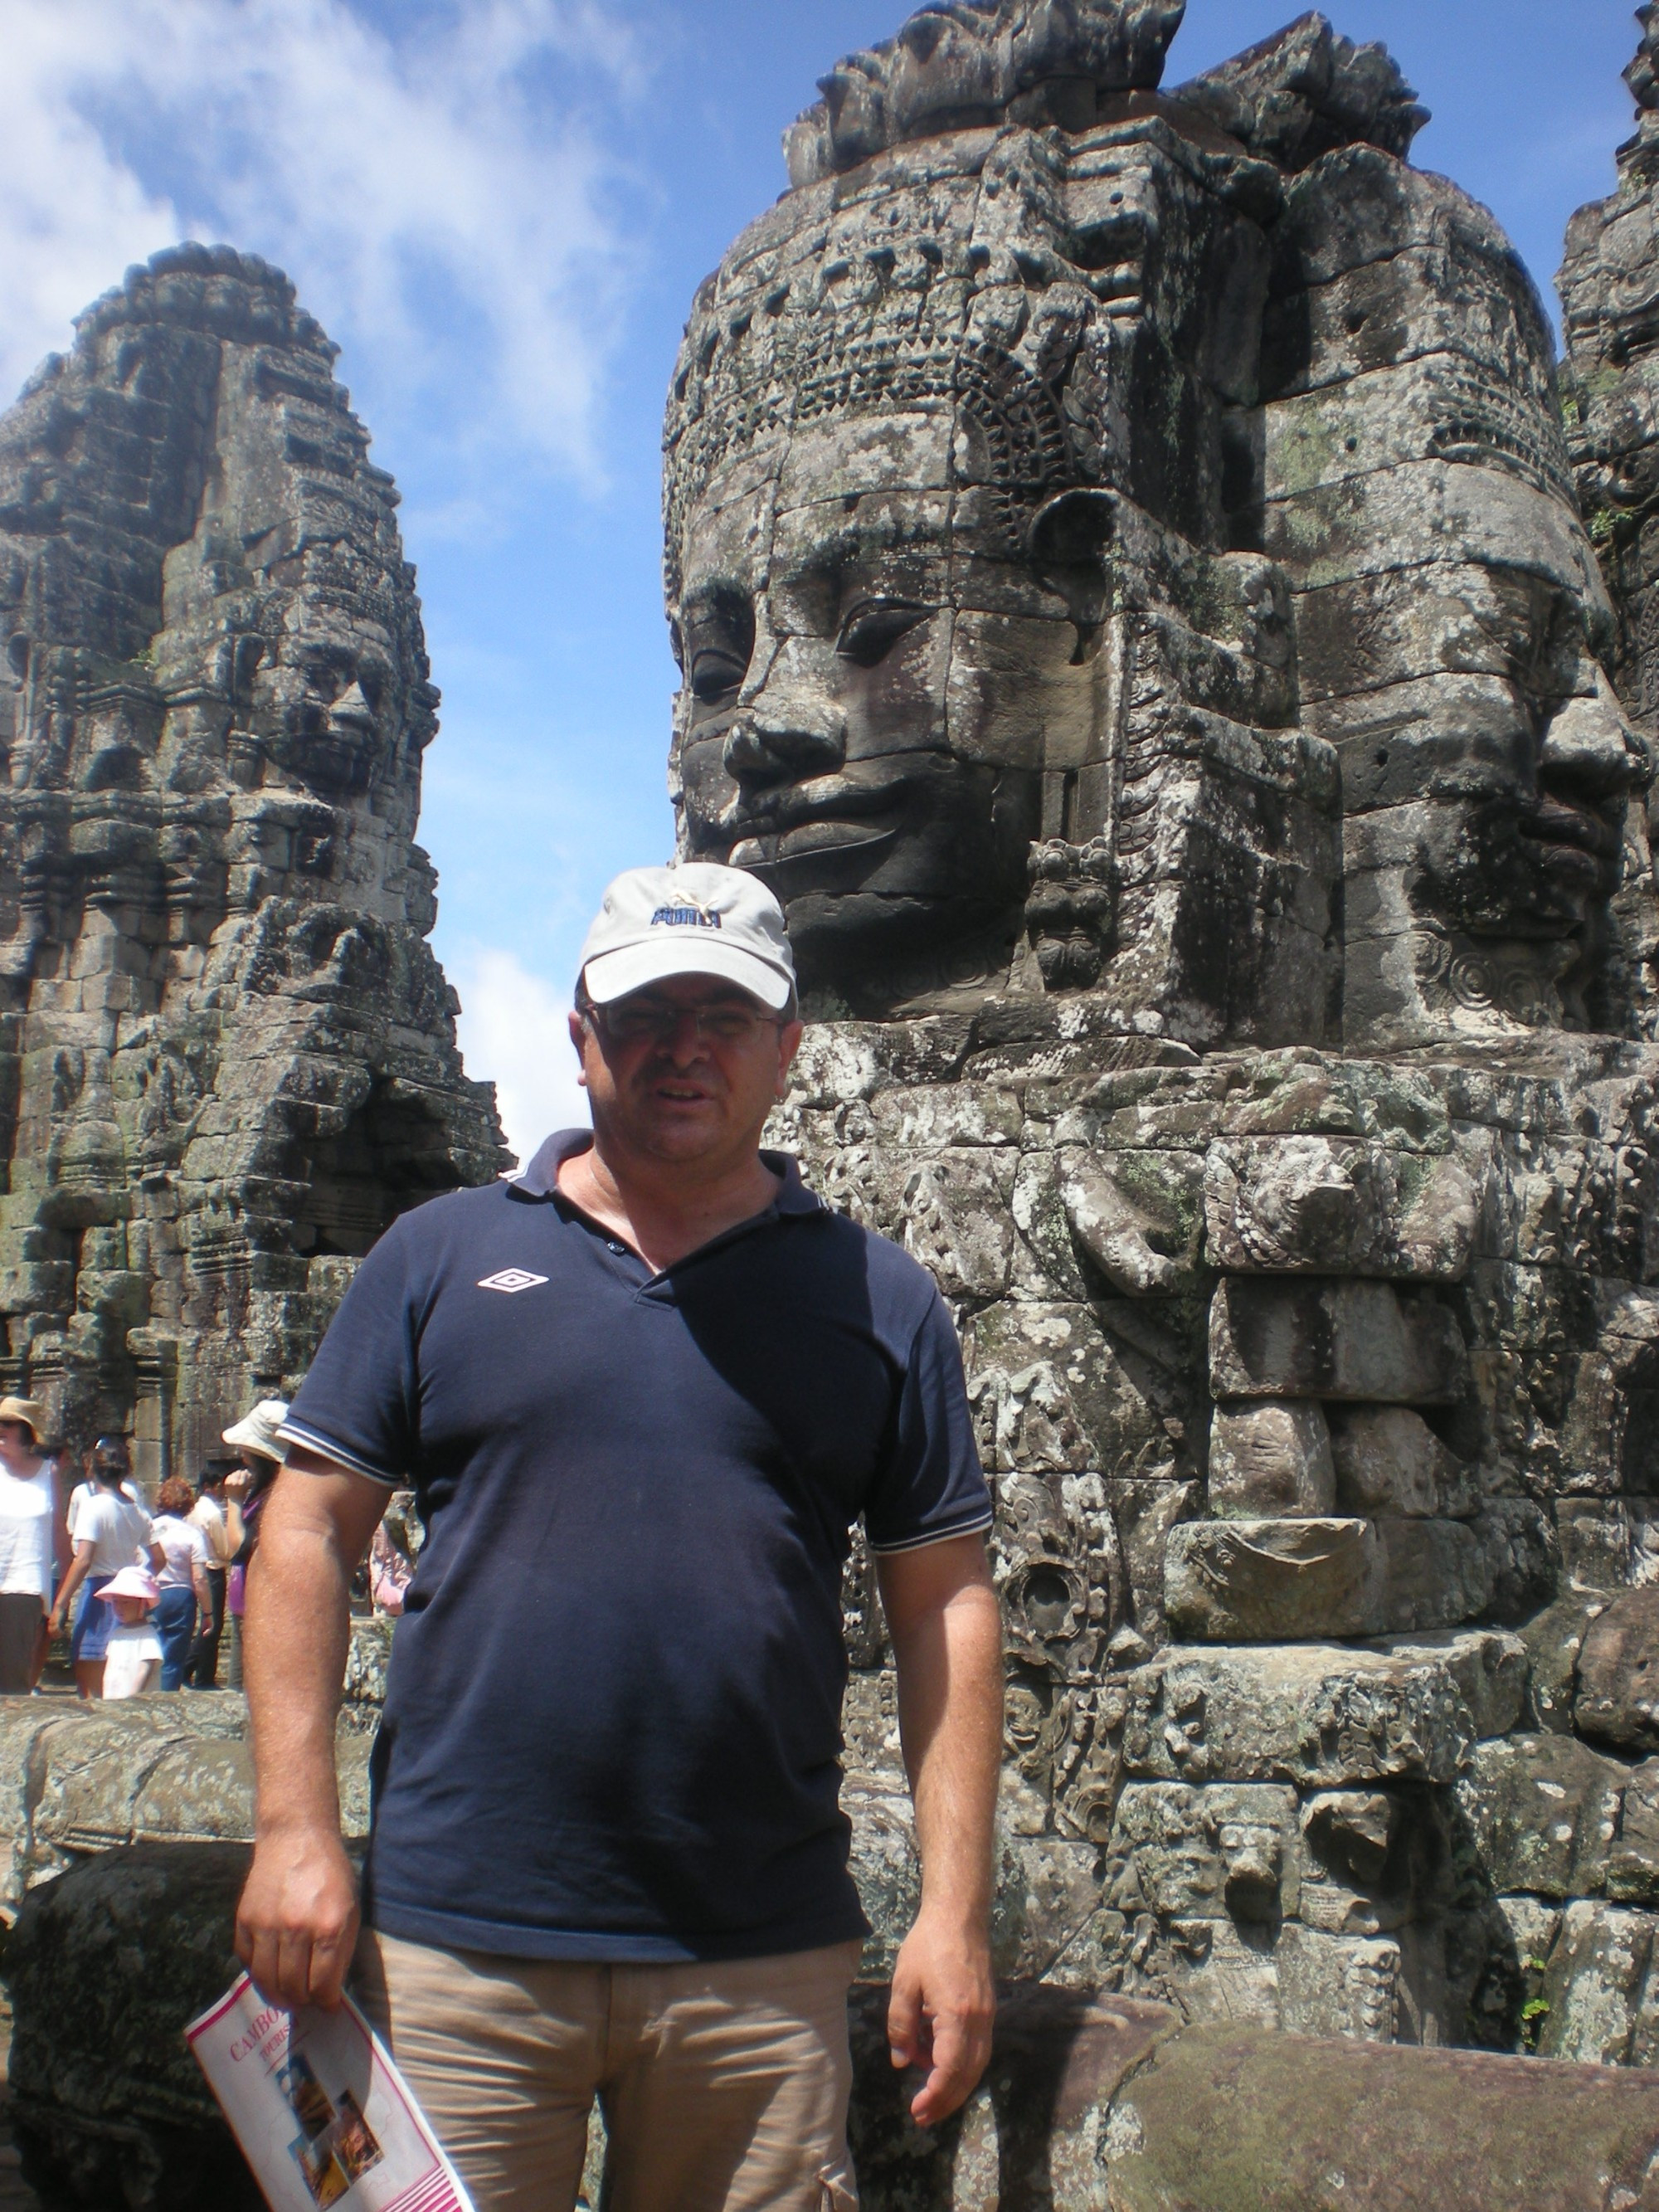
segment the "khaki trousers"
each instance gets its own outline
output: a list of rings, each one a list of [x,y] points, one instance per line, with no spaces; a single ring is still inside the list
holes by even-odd
[[[357,1953],[353,1990],[382,2033],[480,2212],[573,2212],[582,2174],[589,2110],[597,2098],[607,2128],[605,2212],[854,2212],[856,2202],[844,2130],[851,2079],[846,1998],[861,1951],[858,1942],[774,1958],[657,1966],[544,1961],[429,1948],[366,1930]]]

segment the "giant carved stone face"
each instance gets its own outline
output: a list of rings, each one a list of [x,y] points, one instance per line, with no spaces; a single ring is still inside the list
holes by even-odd
[[[1310,120],[1296,36],[1165,98],[1146,89],[1176,12],[1085,8],[1092,24],[1139,25],[1134,75],[1024,129],[1024,90],[978,128],[933,130],[913,95],[918,67],[964,70],[980,22],[1018,39],[1023,0],[999,0],[944,36],[933,15],[837,73],[799,186],[738,242],[695,304],[668,410],[669,611],[683,671],[674,771],[685,852],[754,868],[784,900],[808,988],[858,1012],[920,1006],[942,975],[982,994],[1087,988],[1122,1024],[1187,1040],[1409,1042],[1460,1029],[1618,1023],[1609,921],[1627,796],[1650,773],[1601,669],[1612,617],[1567,477],[1547,331],[1528,281],[1490,217],[1402,159],[1414,116],[1400,82],[1353,143],[1354,87],[1381,83],[1374,57]]]
[[[1615,628],[1601,575],[1577,510],[1560,429],[1550,337],[1531,283],[1493,221],[1449,183],[1358,147],[1295,182],[1279,233],[1277,296],[1267,313],[1262,542],[1296,569],[1301,693],[1307,722],[1339,750],[1345,819],[1346,1031],[1351,1042],[1411,1042],[1436,1033],[1555,1025],[1622,1027],[1608,903],[1620,877],[1626,799],[1651,774],[1645,749],[1626,720],[1603,668]]]
[[[1188,169],[1195,149],[1164,114],[1136,113],[1079,157],[1062,138],[1025,131],[969,131],[867,164],[858,189],[822,184],[795,192],[741,241],[698,299],[669,406],[669,610],[684,678],[676,734],[683,849],[755,868],[783,898],[807,986],[867,1006],[902,1003],[939,970],[993,988],[1021,969],[1035,850],[1056,846],[1061,930],[1102,900],[1122,811],[1147,830],[1174,801],[1162,760],[1127,758],[1124,716],[1133,690],[1164,687],[1200,712],[1279,732],[1295,721],[1286,672],[1288,590],[1261,560],[1225,552],[1224,404],[1249,383],[1267,269],[1260,232]],[[1155,247],[1165,225],[1179,226],[1204,299],[1177,314]],[[1183,866],[1179,832],[1143,836],[1140,896]],[[1036,967],[1028,975],[1096,981],[1103,955],[1089,945]],[[1292,742],[1275,776],[1291,813],[1309,811],[1307,767]],[[1190,636],[1188,687],[1164,648]],[[1234,321],[1252,333],[1243,361],[1227,350]],[[1239,828],[1231,846],[1247,855],[1265,841]],[[1136,410],[1136,388],[1162,388],[1161,404]]]
[[[858,471],[838,470],[841,495],[775,518],[768,555],[728,544],[720,530],[693,519],[677,627],[687,681],[681,763],[689,849],[754,869],[783,899],[807,971],[829,969],[850,942],[878,961],[998,924],[1025,896],[1028,852],[1041,830],[1044,728],[1087,710],[1074,629],[1012,564],[1001,580],[1007,611],[974,605],[953,566],[947,490],[852,489]],[[950,414],[891,429],[885,447],[950,438]]]

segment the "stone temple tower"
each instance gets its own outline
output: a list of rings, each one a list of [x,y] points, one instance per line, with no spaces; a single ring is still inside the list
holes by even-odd
[[[787,905],[811,1022],[778,1129],[823,1193],[927,1263],[957,1317],[996,1513],[1008,1680],[999,1949],[1006,1971],[1309,2031],[1652,2064],[1659,2050],[1659,997],[1651,798],[1656,714],[1655,18],[1632,82],[1645,112],[1615,200],[1577,219],[1567,287],[1574,401],[1565,422],[1550,328],[1531,279],[1490,213],[1408,158],[1423,113],[1392,59],[1310,15],[1206,76],[1162,88],[1182,0],[944,0],[832,70],[786,143],[792,189],[742,234],[696,295],[667,404],[667,608],[683,670],[672,771],[686,853],[753,868]],[[856,1850],[884,1936],[902,1927],[908,1885],[891,1666],[866,1565],[849,1565],[848,1741]]]
[[[454,1040],[456,1002],[426,941],[435,915],[434,869],[415,842],[422,752],[437,726],[416,596],[394,520],[397,495],[331,371],[336,351],[279,271],[230,249],[185,246],[157,255],[81,317],[72,353],[49,358],[0,425],[0,1288],[4,1386],[40,1395],[66,1434],[135,1423],[141,1473],[159,1475],[200,1447],[247,1398],[295,1383],[357,1258],[399,1210],[440,1189],[489,1180],[506,1159],[489,1087],[465,1079]]]

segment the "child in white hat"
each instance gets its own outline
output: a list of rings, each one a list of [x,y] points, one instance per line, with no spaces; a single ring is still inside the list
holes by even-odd
[[[161,1595],[159,1584],[148,1571],[135,1565],[118,1571],[97,1593],[99,1599],[112,1606],[117,1621],[107,1639],[101,1695],[106,1700],[135,1696],[158,1688],[163,1660],[161,1643],[150,1615]]]

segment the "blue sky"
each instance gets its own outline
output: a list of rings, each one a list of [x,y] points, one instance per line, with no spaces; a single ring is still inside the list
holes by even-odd
[[[738,229],[783,188],[779,134],[838,56],[896,29],[905,0],[0,0],[0,385],[13,391],[41,354],[68,341],[69,319],[134,260],[183,235],[228,240],[281,263],[343,349],[338,369],[403,490],[405,545],[418,566],[443,727],[428,758],[422,834],[441,873],[438,950],[462,995],[469,1071],[499,1081],[510,1138],[522,1148],[580,1107],[562,1024],[581,933],[606,879],[621,866],[666,857],[672,833],[663,770],[675,673],[660,613],[657,498],[661,403],[690,296]],[[1328,0],[1339,30],[1388,43],[1435,118],[1415,151],[1497,210],[1554,307],[1551,284],[1571,210],[1607,191],[1633,110],[1619,76],[1638,35],[1623,0]],[[1293,0],[1191,0],[1165,81],[1173,84],[1275,30],[1298,11]]]

